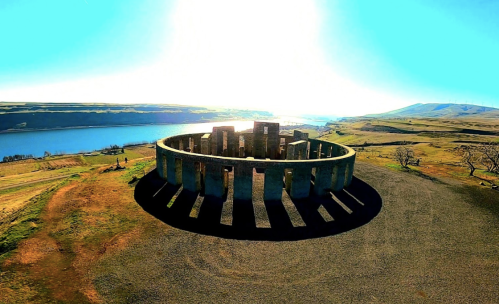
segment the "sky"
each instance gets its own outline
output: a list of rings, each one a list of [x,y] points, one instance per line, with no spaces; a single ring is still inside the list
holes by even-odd
[[[138,103],[159,103],[263,109],[285,114],[316,114],[340,116],[350,116],[384,112],[417,103],[466,103],[499,107],[499,1],[435,0],[376,1],[358,0],[258,0],[244,1],[228,0],[192,1],[141,0],[1,0],[0,5],[0,101]]]

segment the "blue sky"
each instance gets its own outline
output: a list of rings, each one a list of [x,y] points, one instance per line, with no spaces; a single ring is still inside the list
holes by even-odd
[[[2,0],[0,4],[0,101],[167,103],[256,108],[286,111],[290,113],[315,113],[335,115],[358,115],[387,111],[419,102],[457,102],[499,107],[499,1],[430,0],[384,1],[328,1],[324,0],[310,1],[240,1],[218,0],[208,1],[50,0]]]

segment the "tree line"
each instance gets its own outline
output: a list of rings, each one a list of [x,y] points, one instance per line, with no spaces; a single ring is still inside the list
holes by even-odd
[[[17,155],[9,156],[4,156],[3,158],[3,162],[10,162],[27,159],[31,159],[35,157],[31,154],[15,154]]]

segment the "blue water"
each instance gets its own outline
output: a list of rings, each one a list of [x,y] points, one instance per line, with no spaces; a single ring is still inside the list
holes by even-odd
[[[28,132],[8,133],[0,134],[0,161],[6,156],[21,154],[31,154],[35,156],[42,156],[46,150],[52,154],[59,154],[88,152],[102,149],[111,145],[120,145],[155,141],[161,138],[181,134],[192,133],[211,132],[214,126],[221,126],[234,125],[236,132],[253,128],[253,121],[229,121],[224,122],[189,124],[157,125],[95,128],[72,129]],[[287,125],[295,123],[305,123],[318,126],[324,126],[326,122],[320,122],[288,117],[275,120],[283,125]]]

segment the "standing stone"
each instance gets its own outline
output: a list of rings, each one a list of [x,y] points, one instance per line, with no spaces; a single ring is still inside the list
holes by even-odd
[[[331,188],[332,180],[333,168],[332,164],[326,163],[320,167],[316,167],[315,179],[314,184],[314,194],[317,196],[324,196],[328,194]]]
[[[319,143],[318,142],[314,140],[310,140],[310,154],[309,159],[317,159],[317,155],[319,147]]]
[[[264,188],[264,200],[282,200],[283,176],[283,169],[276,167],[270,167],[265,169]]]
[[[205,196],[213,196],[218,198],[222,198],[225,193],[224,184],[224,177],[223,168],[221,165],[210,163],[205,163]]]
[[[345,178],[346,164],[344,163],[339,163],[338,165],[337,163],[333,170],[333,177],[331,189],[335,192],[341,191],[343,189],[345,182]]]
[[[210,134],[206,134],[202,136],[201,141],[201,154],[208,155],[210,155]]]
[[[291,185],[290,194],[291,198],[298,199],[309,197],[310,191],[311,168],[293,168]]]
[[[234,167],[234,200],[252,200],[252,188],[253,172],[253,168],[248,166],[244,164],[240,164],[239,166]]]
[[[292,192],[291,191],[292,177],[292,169],[285,169],[285,188],[288,193]]]
[[[184,159],[182,162],[182,183],[184,189],[192,192],[196,192],[201,189],[200,168],[200,164],[197,162],[190,161]]]
[[[350,186],[351,183],[353,178],[354,167],[355,159],[355,155],[349,162],[347,165],[346,172],[346,176],[345,185],[346,187]]]
[[[171,154],[167,154],[167,182],[173,185],[180,185],[182,182],[182,161],[181,159],[177,159],[174,155],[170,153]]]

